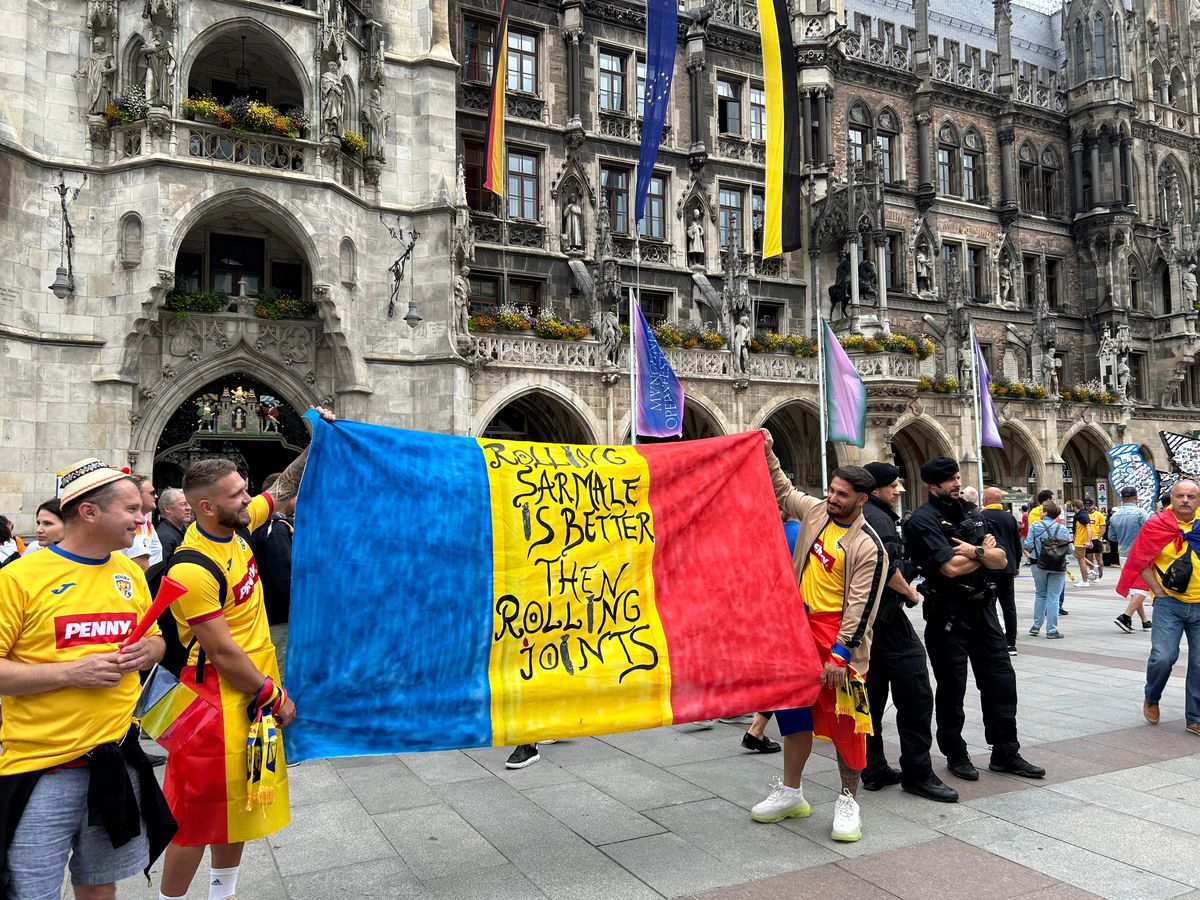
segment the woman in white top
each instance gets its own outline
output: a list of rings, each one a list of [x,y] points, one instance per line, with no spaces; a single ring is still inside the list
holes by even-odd
[[[36,514],[35,540],[27,547],[24,556],[60,541],[63,536],[65,528],[61,513],[61,507],[58,499],[54,498],[42,503],[38,508]]]

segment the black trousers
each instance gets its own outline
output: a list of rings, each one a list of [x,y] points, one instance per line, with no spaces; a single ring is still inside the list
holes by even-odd
[[[1015,646],[1017,633],[1017,615],[1015,605],[1014,574],[994,573],[989,577],[997,597],[1004,621],[1004,629],[1007,646]]]
[[[963,706],[967,682],[967,667],[969,662],[980,694],[986,741],[992,748],[993,756],[1003,759],[1019,752],[1016,721],[1017,696],[1015,675],[993,604],[966,610],[960,619],[950,620],[940,613],[931,615],[926,609],[927,623],[925,641],[936,682],[935,707],[938,747],[948,760],[967,757],[967,746],[961,735],[965,717]]]
[[[863,774],[867,777],[887,767],[882,734],[882,720],[890,692],[896,708],[896,727],[901,749],[899,763],[905,782],[924,782],[932,772],[930,757],[933,696],[929,680],[925,649],[904,612],[900,608],[881,609],[874,627],[866,686],[874,733],[866,738],[867,763]]]

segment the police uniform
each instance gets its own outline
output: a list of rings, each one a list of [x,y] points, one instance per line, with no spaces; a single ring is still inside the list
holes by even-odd
[[[953,538],[981,548],[985,535],[995,533],[978,508],[962,500],[933,497],[916,510],[904,529],[907,552],[925,579],[921,588],[926,623],[925,642],[936,680],[935,705],[938,745],[953,770],[970,759],[961,733],[965,718],[963,707],[969,660],[980,694],[986,741],[992,748],[992,766],[1003,768],[1017,759],[1029,771],[1016,773],[1038,778],[1045,773],[1020,760],[1016,721],[1017,696],[1015,675],[995,609],[995,593],[988,580],[988,570],[982,567],[959,577],[946,577],[939,568],[955,556]],[[954,461],[943,457],[928,462],[922,469],[923,480],[935,485],[951,479],[959,469]],[[973,772],[962,777],[978,778]]]

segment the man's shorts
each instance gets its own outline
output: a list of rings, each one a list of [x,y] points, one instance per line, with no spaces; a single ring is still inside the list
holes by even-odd
[[[1103,541],[1099,540],[1091,542],[1090,548],[1090,552],[1094,554],[1103,554],[1104,550]]]
[[[776,722],[779,728],[781,736],[786,736],[790,734],[813,731],[813,721],[810,709],[805,707],[780,710],[776,712]]]
[[[9,900],[61,900],[64,871],[69,866],[73,885],[82,886],[112,883],[137,874],[147,867],[149,854],[144,825],[139,835],[119,848],[114,848],[103,826],[89,826],[87,800],[90,770],[86,768],[69,768],[46,774],[40,778],[25,809],[7,854],[7,866],[11,877]],[[126,767],[140,804],[140,790],[137,775]]]

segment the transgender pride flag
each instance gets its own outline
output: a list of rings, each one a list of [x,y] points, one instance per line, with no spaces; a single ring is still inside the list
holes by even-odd
[[[1003,444],[999,432],[999,422],[993,399],[990,392],[990,373],[977,338],[973,336],[973,343],[976,362],[976,388],[979,398],[980,429],[981,445],[985,447],[1002,448]]]
[[[827,429],[827,441],[843,442],[862,448],[865,443],[866,391],[858,372],[827,323],[823,323],[822,346],[822,356]]]

